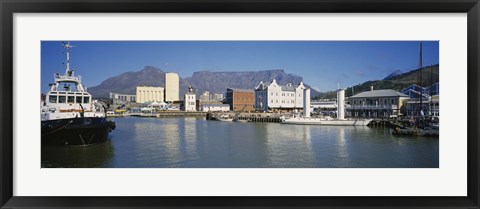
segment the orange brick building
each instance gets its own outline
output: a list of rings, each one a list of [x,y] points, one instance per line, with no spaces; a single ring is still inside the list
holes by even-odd
[[[231,88],[227,88],[226,97],[226,103],[230,105],[231,110],[238,112],[245,112],[254,111],[255,99],[255,95],[254,90],[242,89]]]

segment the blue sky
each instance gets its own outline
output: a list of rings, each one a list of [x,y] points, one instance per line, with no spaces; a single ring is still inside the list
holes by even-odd
[[[336,90],[338,82],[344,88],[370,80],[382,79],[395,70],[409,71],[419,67],[419,51],[420,41],[71,41],[72,45],[77,46],[71,49],[71,65],[77,75],[81,75],[85,86],[90,87],[98,85],[107,78],[131,71],[138,71],[149,65],[159,68],[166,72],[176,72],[182,77],[187,77],[198,71],[255,71],[277,69],[284,69],[286,73],[295,74],[304,77],[304,82],[321,91]],[[64,73],[65,52],[61,41],[41,41],[41,73],[42,92],[47,92],[49,83],[53,82],[53,73]],[[423,41],[423,66],[439,64],[439,41]]]

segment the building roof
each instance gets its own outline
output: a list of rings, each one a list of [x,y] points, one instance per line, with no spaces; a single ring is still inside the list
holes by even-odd
[[[227,91],[232,90],[230,91],[239,92],[252,92],[253,94],[254,90],[248,89],[233,88],[227,88]]]
[[[271,84],[272,86],[272,84],[280,87],[282,91],[295,91],[299,86],[304,87],[303,82],[304,81],[302,81],[296,85],[295,85],[292,83],[291,82],[286,84],[287,85],[281,85],[277,83],[276,79],[273,79],[269,84],[265,84],[262,80],[256,88],[255,86],[255,90],[263,90],[268,89]]]
[[[350,97],[351,98],[360,98],[379,97],[408,97],[408,95],[396,91],[391,89],[387,89],[383,90],[380,90],[366,91],[355,95]]]
[[[280,85],[278,86],[280,86],[282,91],[295,91],[295,87],[291,85],[290,86],[286,85],[288,86]]]

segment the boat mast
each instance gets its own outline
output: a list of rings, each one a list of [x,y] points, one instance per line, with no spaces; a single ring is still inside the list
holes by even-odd
[[[69,40],[68,42],[64,42],[63,45],[66,50],[66,68],[65,75],[69,76],[70,72],[70,59],[69,52],[70,48],[74,47],[71,45],[70,44]]]
[[[420,90],[420,106],[419,115],[420,117],[423,111],[423,94],[422,77],[422,69],[423,65],[422,52],[422,42],[420,42],[420,49],[419,64],[418,79]]]

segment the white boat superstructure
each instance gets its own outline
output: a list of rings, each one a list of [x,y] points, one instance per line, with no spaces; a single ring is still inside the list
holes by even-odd
[[[54,83],[49,84],[50,88],[49,92],[46,93],[44,102],[41,107],[41,121],[82,117],[105,117],[105,111],[101,105],[96,100],[92,101],[92,96],[88,93],[83,85],[82,85],[80,76],[75,76],[74,70],[70,68],[70,62],[69,51],[72,45],[68,42],[63,44],[66,51],[66,67],[64,76],[57,73],[54,74]]]
[[[344,96],[345,94],[344,89],[339,89],[337,92],[337,118],[326,117],[312,118],[310,116],[310,89],[304,89],[304,107],[303,116],[299,116],[295,115],[289,118],[281,117],[281,124],[291,124],[314,125],[322,125],[345,126],[365,126],[369,124],[373,119],[344,119],[344,103],[345,99]]]
[[[292,117],[287,119],[283,118],[281,123],[286,124],[292,124],[313,125],[322,125],[343,126],[365,126],[369,124],[372,120],[370,119],[345,119],[341,120],[329,117],[321,118],[312,118],[296,117]]]

